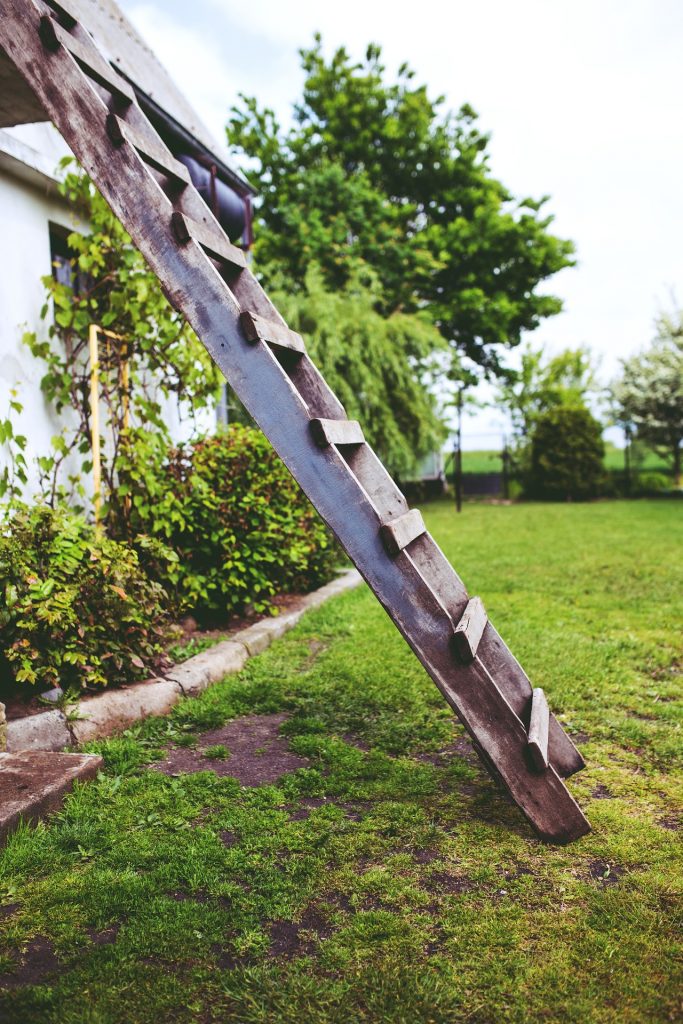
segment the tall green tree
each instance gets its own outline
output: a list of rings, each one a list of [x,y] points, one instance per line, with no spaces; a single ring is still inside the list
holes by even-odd
[[[355,274],[338,290],[332,291],[325,286],[320,268],[313,263],[307,272],[303,290],[292,292],[283,280],[276,284],[271,296],[291,327],[306,337],[308,350],[316,363],[324,368],[327,381],[342,402],[349,417],[361,419],[365,435],[392,474],[401,477],[413,470],[420,458],[441,445],[445,432],[429,385],[439,368],[432,356],[445,347],[438,331],[424,314],[397,312],[384,317],[374,308],[380,284],[371,273]]]
[[[530,496],[553,500],[581,500],[597,495],[603,474],[604,444],[602,438],[602,426],[584,406],[558,405],[545,410],[536,418],[530,440],[530,464],[525,483],[525,492]]]
[[[677,485],[681,483],[683,432],[683,310],[677,310],[672,313],[659,315],[656,321],[656,333],[651,345],[644,351],[622,362],[621,376],[611,384],[610,392],[616,420],[627,428],[630,433],[669,460]]]
[[[552,357],[547,356],[544,347],[527,343],[522,350],[519,370],[502,378],[498,384],[496,399],[498,405],[510,418],[515,437],[519,445],[525,444],[539,416],[550,410],[561,406],[586,407],[590,395],[597,390],[596,373],[589,348],[583,347],[564,350]]]
[[[400,67],[396,81],[387,80],[379,46],[369,45],[364,61],[354,62],[342,47],[327,61],[319,35],[311,48],[300,51],[306,80],[290,128],[282,128],[272,111],[260,107],[256,99],[243,97],[227,128],[231,144],[252,159],[251,175],[261,194],[256,235],[257,266],[267,282],[275,266],[287,275],[290,288],[304,290],[307,266],[316,262],[329,289],[342,288],[361,264],[370,265],[382,280],[382,294],[374,299],[380,314],[420,311],[431,319],[454,350],[492,371],[500,370],[502,352],[562,308],[559,298],[539,291],[539,285],[572,262],[573,245],[549,232],[552,217],[545,212],[546,199],[516,198],[489,171],[488,137],[479,129],[473,108],[464,105],[457,114],[445,111],[443,98],[432,99],[407,65]]]

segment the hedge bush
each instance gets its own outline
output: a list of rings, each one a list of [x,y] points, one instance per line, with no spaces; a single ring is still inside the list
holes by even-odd
[[[121,683],[148,676],[159,660],[165,635],[165,594],[159,583],[150,580],[140,566],[136,552],[130,547],[100,535],[82,518],[63,508],[53,509],[46,506],[18,507],[0,532],[0,672],[4,680],[46,689],[59,684],[64,690]]]
[[[202,621],[224,621],[229,615],[251,609],[264,612],[271,607],[271,598],[278,593],[307,591],[329,580],[341,558],[331,535],[262,433],[254,428],[238,424],[172,450],[162,470],[151,480],[147,471],[142,489],[132,479],[123,484],[123,491],[131,499],[127,530],[157,537],[179,556],[176,564],[157,562],[149,567],[174,596],[177,612],[190,612]]]
[[[530,469],[525,491],[529,496],[553,500],[582,500],[598,495],[604,475],[604,448],[601,425],[584,406],[558,406],[541,414],[537,417],[531,438]]]

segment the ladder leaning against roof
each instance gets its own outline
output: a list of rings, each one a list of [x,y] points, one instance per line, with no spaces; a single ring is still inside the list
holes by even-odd
[[[129,82],[108,62],[87,29],[87,6],[80,0],[0,0],[0,43],[157,275],[170,302],[186,317],[237,394],[351,558],[470,735],[487,768],[505,787],[542,838],[566,843],[590,830],[586,819],[562,780],[583,767],[582,757],[549,710],[542,691],[532,689],[527,676],[490,623],[479,598],[469,599],[465,587],[425,528],[420,512],[412,509],[365,440],[360,425],[347,419],[343,408],[306,353],[304,340],[289,328],[249,270],[242,250],[232,244],[192,185],[186,170],[173,156],[139,106]]]

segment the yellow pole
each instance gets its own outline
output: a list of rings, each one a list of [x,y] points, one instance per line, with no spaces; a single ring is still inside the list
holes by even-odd
[[[124,431],[128,431],[130,424],[129,395],[130,373],[130,365],[128,357],[128,351],[126,347],[125,353],[126,357],[122,364],[122,381],[123,403],[123,423]],[[123,503],[126,516],[129,517],[131,508],[131,500],[130,496],[126,496]]]
[[[130,425],[129,404],[129,393],[130,371],[129,359],[126,357],[122,364],[122,381],[123,403],[123,424],[124,430],[128,430]]]
[[[99,367],[98,344],[98,326],[92,323],[89,327],[90,384],[91,428],[91,442],[93,465],[93,478],[94,494],[93,499],[95,522],[95,527],[99,532],[100,526],[101,504],[101,467],[99,413]]]

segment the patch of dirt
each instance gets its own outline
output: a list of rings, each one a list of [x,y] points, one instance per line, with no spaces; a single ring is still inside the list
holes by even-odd
[[[212,951],[216,957],[216,964],[219,969],[229,971],[246,966],[249,962],[249,957],[243,957],[224,949],[217,943],[212,946]]]
[[[589,877],[593,880],[597,881],[604,887],[608,887],[617,884],[622,877],[627,873],[623,866],[616,864],[612,864],[599,860],[592,860],[588,866]]]
[[[86,931],[93,946],[100,946],[112,944],[116,941],[121,927],[121,923],[117,923],[102,930],[98,930],[90,927]]]
[[[20,903],[9,903],[0,906],[0,919],[11,916],[18,911],[20,907]]]
[[[206,628],[200,626],[192,616],[187,616],[179,621],[176,627],[180,635],[179,639],[200,641],[206,639],[224,640],[229,638],[236,633],[258,622],[268,620],[274,616],[260,612],[247,611],[242,615],[235,615],[222,622],[214,622],[211,628],[207,623]],[[302,594],[284,594],[275,596],[271,600],[271,605],[281,613],[296,610],[301,606],[306,595]],[[177,637],[174,643],[179,642]]]
[[[607,787],[602,784],[598,784],[592,791],[591,796],[594,799],[613,799],[614,795]]]
[[[444,872],[433,872],[430,876],[422,881],[422,888],[431,893],[440,895],[447,894],[458,894],[470,891],[476,888],[476,884],[466,876],[454,876]]]
[[[166,895],[175,902],[184,902],[191,901],[199,903],[205,903],[209,902],[210,896],[204,891],[200,890],[194,893],[185,891],[177,890],[179,891],[167,892]]]
[[[476,754],[469,739],[466,735],[462,735],[438,751],[427,752],[414,755],[416,760],[434,765],[440,768],[446,767],[448,762],[454,758],[460,758],[472,764],[479,764],[479,759]]]
[[[293,810],[289,811],[289,816],[291,821],[298,821],[307,820],[310,816],[311,810],[329,803],[326,797],[312,797],[301,799],[297,805],[293,805]]]
[[[14,970],[0,975],[0,988],[15,988],[39,984],[52,975],[63,974],[65,970],[64,966],[60,964],[54,952],[52,944],[48,939],[41,935],[31,941],[20,957]]]
[[[471,782],[461,782],[458,786],[458,791],[463,795],[469,797],[475,797],[481,793],[481,786]]]
[[[222,843],[225,847],[229,848],[235,845],[239,842],[238,836],[234,833],[226,830],[219,832],[219,837]]]
[[[55,704],[44,702],[30,690],[25,693],[15,693],[15,685],[8,681],[7,686],[0,686],[0,702],[5,703],[5,715],[8,722],[34,716],[55,708]],[[47,686],[43,688],[47,690]]]
[[[329,906],[346,913],[350,913],[354,912],[350,899],[347,895],[336,890],[332,890],[325,895],[325,903]]]
[[[524,876],[532,876],[536,873],[532,869],[524,865],[516,864],[509,868],[499,869],[501,873],[507,881],[512,881]]]
[[[589,743],[591,738],[590,735],[583,731],[579,731],[574,733],[570,733],[570,738],[575,745],[583,745]]]
[[[355,747],[364,752],[368,752],[372,749],[370,744],[351,733],[342,734],[341,739],[347,744]]]
[[[337,805],[344,809],[346,818],[352,821],[357,822],[361,821],[370,809],[371,805],[369,802],[357,802],[353,803],[349,802],[341,802]]]
[[[663,828],[672,831],[681,831],[683,818],[679,815],[670,815],[658,820],[658,825]]]
[[[274,783],[286,774],[307,766],[310,761],[290,752],[286,739],[280,735],[279,730],[288,716],[281,713],[261,716],[253,715],[234,720],[221,727],[201,734],[197,748],[173,747],[168,749],[164,760],[150,765],[150,769],[172,776],[210,770],[221,776],[234,777],[242,786],[253,787]],[[205,748],[222,744],[228,749],[229,755],[224,761],[203,756]]]
[[[431,863],[440,858],[440,854],[438,851],[425,849],[415,849],[415,848],[407,852],[410,852],[415,862],[422,865]]]
[[[331,935],[333,930],[317,906],[310,906],[304,913],[299,923],[285,920],[277,920],[272,922],[270,926],[270,943],[269,956],[274,957],[282,957],[288,959],[300,956],[309,955],[314,952],[320,940],[327,938]]]

